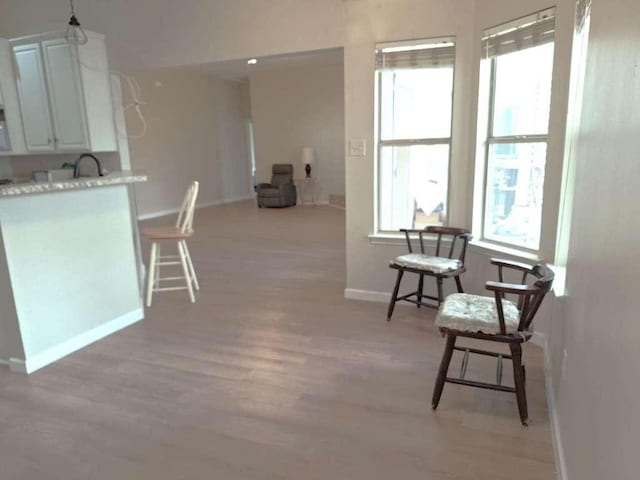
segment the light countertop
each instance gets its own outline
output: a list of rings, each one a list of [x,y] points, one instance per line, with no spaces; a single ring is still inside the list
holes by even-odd
[[[93,188],[132,183],[147,182],[147,175],[141,172],[127,171],[113,172],[101,177],[82,177],[60,181],[48,182],[31,182],[0,185],[0,197],[9,197],[73,190]]]

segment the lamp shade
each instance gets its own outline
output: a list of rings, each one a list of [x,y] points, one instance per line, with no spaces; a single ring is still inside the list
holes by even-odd
[[[309,147],[303,147],[301,153],[301,163],[304,165],[308,165],[306,164],[313,165],[314,163],[315,157],[313,148]]]

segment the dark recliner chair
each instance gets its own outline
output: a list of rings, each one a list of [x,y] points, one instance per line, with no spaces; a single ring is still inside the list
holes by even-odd
[[[293,181],[293,165],[289,164],[274,164],[272,167],[272,174],[271,183],[262,183],[257,185],[257,202],[259,207],[287,207],[296,205],[297,194],[295,185]]]

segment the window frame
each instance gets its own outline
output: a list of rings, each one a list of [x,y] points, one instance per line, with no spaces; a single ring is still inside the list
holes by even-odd
[[[478,101],[477,144],[483,146],[476,151],[476,165],[474,179],[473,232],[479,232],[474,243],[490,248],[494,247],[514,252],[521,252],[525,257],[540,258],[543,252],[545,240],[545,210],[542,206],[540,222],[540,236],[537,249],[489,238],[486,234],[487,205],[487,188],[490,150],[493,145],[502,144],[546,144],[543,190],[543,203],[552,196],[549,191],[552,187],[547,180],[550,166],[550,157],[549,150],[554,97],[554,80],[556,72],[557,43],[554,35],[553,43],[552,56],[552,66],[550,91],[549,117],[545,134],[493,135],[495,110],[497,70],[497,61],[500,55],[485,58],[480,60],[480,81],[478,87]],[[482,106],[483,67],[482,62],[490,62],[488,69],[485,74],[488,78],[486,97]],[[530,15],[507,22],[502,25],[515,25],[520,20],[530,17]]]
[[[384,70],[376,68],[374,72],[375,80],[375,103],[374,110],[375,114],[374,137],[375,146],[374,153],[374,180],[375,184],[374,195],[374,236],[383,236],[399,232],[395,230],[386,230],[381,228],[381,201],[382,195],[381,168],[382,148],[387,147],[399,147],[448,145],[447,172],[446,216],[443,223],[444,227],[449,224],[451,205],[451,189],[452,177],[451,172],[454,119],[454,107],[456,84],[456,48],[457,44],[455,35],[378,43],[374,48],[379,49],[391,47],[410,46],[424,44],[435,44],[445,42],[453,43],[454,49],[454,59],[451,66],[451,72],[452,80],[449,137],[403,138],[389,140],[382,140],[381,136],[382,128],[382,75]],[[412,228],[411,225],[404,228]]]

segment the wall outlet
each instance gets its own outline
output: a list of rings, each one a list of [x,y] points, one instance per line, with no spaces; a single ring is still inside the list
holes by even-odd
[[[350,156],[364,157],[366,154],[366,139],[351,139],[349,142],[349,148]]]

